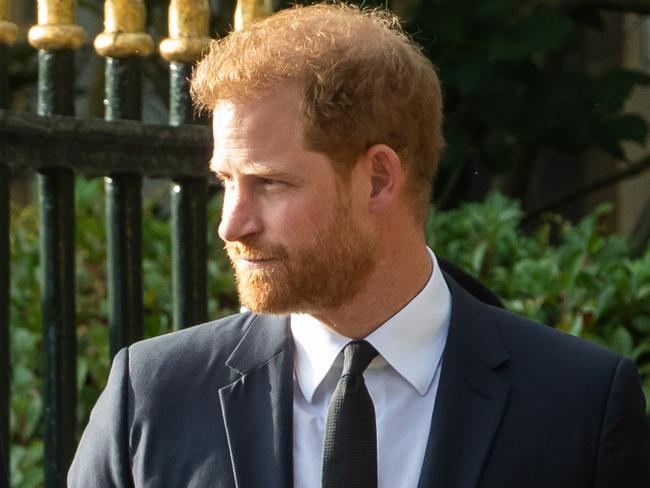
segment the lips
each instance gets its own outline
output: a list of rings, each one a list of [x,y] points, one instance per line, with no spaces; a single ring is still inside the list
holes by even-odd
[[[243,269],[241,268],[252,270],[265,268],[275,261],[274,259],[270,258],[261,259],[257,258],[239,258],[237,261],[237,269]]]

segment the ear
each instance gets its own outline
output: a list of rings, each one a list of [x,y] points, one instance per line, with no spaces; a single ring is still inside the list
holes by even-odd
[[[371,191],[369,201],[369,209],[371,213],[379,212],[391,206],[399,196],[403,182],[404,174],[400,158],[394,150],[385,144],[376,144],[369,148],[365,155],[367,159],[371,185]]]

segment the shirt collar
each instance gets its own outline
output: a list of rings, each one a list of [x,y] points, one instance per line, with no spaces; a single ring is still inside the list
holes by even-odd
[[[424,288],[405,306],[366,338],[377,350],[382,358],[404,378],[421,396],[426,393],[432,381],[443,351],[446,340],[451,306],[451,295],[433,252],[428,249],[433,265],[433,271]],[[315,318],[305,314],[292,314],[291,319],[291,330],[295,345],[294,368],[300,389],[307,400],[311,401],[315,391],[327,374],[341,351],[351,339],[340,334],[326,326]]]

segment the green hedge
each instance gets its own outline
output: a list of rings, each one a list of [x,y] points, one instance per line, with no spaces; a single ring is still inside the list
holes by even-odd
[[[642,372],[646,396],[650,398],[650,251],[637,259],[630,258],[626,240],[621,236],[608,236],[603,226],[609,208],[602,207],[575,226],[554,217],[531,235],[519,231],[522,213],[517,203],[495,193],[484,204],[467,204],[459,209],[432,215],[427,227],[428,241],[436,251],[477,276],[500,296],[511,310],[577,335],[599,342],[636,361]],[[12,359],[11,424],[12,448],[11,453],[12,485],[24,487],[42,486],[41,316],[38,283],[38,210],[36,206],[12,207],[11,240],[12,277],[11,290],[11,349]],[[79,403],[77,414],[80,432],[105,382],[109,370],[105,257],[104,202],[102,181],[78,178],[76,200],[78,372]],[[171,245],[169,235],[168,186],[160,185],[146,194],[143,222],[143,247],[145,335],[153,336],[171,331]],[[232,313],[238,308],[230,267],[216,236],[220,199],[213,198],[209,210],[209,317],[215,318]]]

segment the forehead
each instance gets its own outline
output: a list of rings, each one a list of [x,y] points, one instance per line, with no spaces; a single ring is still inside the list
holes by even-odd
[[[211,166],[215,167],[250,161],[262,162],[286,157],[292,153],[304,150],[300,125],[298,119],[298,103],[295,93],[287,90],[279,90],[260,98],[255,98],[245,102],[225,100],[219,101],[215,106],[213,112],[213,127],[214,151]]]

